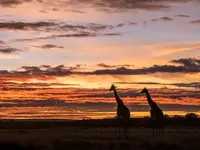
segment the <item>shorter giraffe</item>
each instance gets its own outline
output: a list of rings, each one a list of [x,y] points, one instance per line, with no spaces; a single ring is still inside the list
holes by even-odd
[[[119,138],[121,134],[121,131],[120,126],[122,125],[124,129],[124,134],[125,138],[128,138],[127,131],[127,126],[129,122],[130,118],[130,113],[129,109],[125,106],[122,100],[120,99],[116,89],[116,86],[113,84],[112,83],[110,90],[108,91],[114,91],[114,95],[117,103],[117,119],[118,119],[120,124],[119,129]]]
[[[151,108],[150,113],[152,122],[153,130],[153,134],[154,136],[155,132],[156,129],[156,133],[161,134],[161,132],[163,136],[164,132],[163,130],[164,126],[164,117],[163,112],[153,100],[152,100],[150,95],[147,89],[148,88],[144,88],[141,92],[141,94],[145,93],[147,98],[148,103]]]

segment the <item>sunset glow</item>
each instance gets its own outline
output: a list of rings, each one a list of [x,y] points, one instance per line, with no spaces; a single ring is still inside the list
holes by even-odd
[[[144,87],[148,88],[153,100],[156,101],[163,110],[165,114],[172,115],[184,115],[189,112],[200,114],[200,18],[199,1],[192,0],[156,1],[124,0],[99,0],[98,2],[94,0],[58,0],[54,1],[46,0],[34,0],[30,1],[22,0],[16,0],[10,1],[0,0],[0,97],[0,117],[8,119],[79,119],[102,118],[114,118],[116,115],[116,102],[113,93],[108,90],[113,82],[117,87],[119,95],[130,110],[132,117],[140,117],[149,116],[149,107],[145,96],[139,93]]]

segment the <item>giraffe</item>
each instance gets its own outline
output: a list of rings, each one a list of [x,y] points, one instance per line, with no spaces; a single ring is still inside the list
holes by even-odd
[[[153,128],[153,136],[155,133],[155,129],[157,133],[160,134],[162,133],[162,135],[164,134],[163,130],[164,126],[164,117],[163,112],[153,100],[152,100],[150,95],[146,87],[141,91],[141,94],[145,93],[147,98],[148,103],[151,108],[150,112]]]
[[[121,126],[123,126],[124,132],[125,139],[126,138],[128,138],[127,131],[127,127],[130,117],[130,113],[129,109],[125,106],[123,102],[120,98],[117,92],[116,87],[114,84],[112,84],[110,90],[108,91],[114,91],[114,95],[117,103],[117,118],[119,121],[119,138],[121,135]]]

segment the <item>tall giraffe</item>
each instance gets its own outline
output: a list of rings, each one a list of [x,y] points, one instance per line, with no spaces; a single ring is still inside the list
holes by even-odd
[[[129,109],[125,106],[123,102],[120,98],[117,92],[116,87],[114,84],[112,84],[110,90],[108,91],[114,91],[114,95],[117,103],[117,117],[119,121],[120,124],[119,129],[119,138],[121,135],[121,125],[122,125],[124,130],[124,134],[125,138],[128,138],[127,131],[127,126],[130,119],[130,113]]]
[[[153,136],[155,133],[155,129],[157,133],[158,131],[158,134],[161,134],[161,132],[163,136],[164,131],[163,133],[164,123],[164,117],[163,112],[153,100],[152,100],[150,95],[147,89],[148,88],[144,88],[141,92],[141,94],[145,93],[147,98],[148,103],[151,108],[150,112],[153,128]]]

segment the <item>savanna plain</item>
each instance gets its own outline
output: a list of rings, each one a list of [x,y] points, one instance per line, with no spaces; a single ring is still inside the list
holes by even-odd
[[[167,120],[164,135],[152,135],[152,129],[149,125],[149,118],[136,118],[131,120],[129,127],[129,135],[128,139],[125,139],[122,133],[120,139],[119,137],[117,121],[114,119],[88,120],[75,121],[61,120],[1,120],[0,139],[0,149],[31,150],[68,150],[79,150],[83,149],[92,150],[161,150],[200,150],[200,118],[186,120],[186,118],[183,119],[179,118],[172,118]]]

